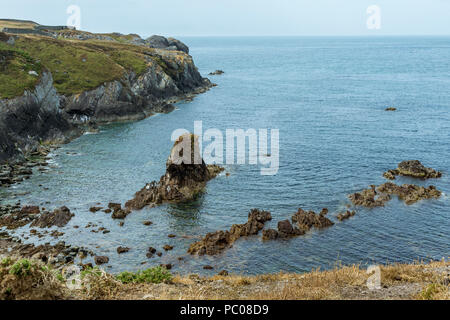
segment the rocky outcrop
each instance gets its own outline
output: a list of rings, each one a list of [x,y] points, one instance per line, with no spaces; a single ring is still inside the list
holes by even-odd
[[[421,200],[428,199],[436,199],[440,197],[442,193],[433,186],[426,187],[409,184],[405,184],[401,186],[388,182],[377,187],[373,185],[370,188],[354,194],[350,195],[349,198],[354,205],[367,207],[370,208],[384,206],[384,204],[390,200],[392,195],[396,195],[399,199],[404,201],[408,206]]]
[[[31,224],[31,227],[48,228],[53,226],[62,227],[66,225],[71,219],[74,215],[67,207],[63,206],[63,207],[56,209],[52,212],[45,212],[37,219]]]
[[[357,206],[362,206],[370,208],[378,207],[382,206],[391,199],[390,195],[386,194],[381,194],[377,192],[375,185],[371,185],[370,188],[357,192],[353,194],[349,195],[349,198],[352,203]]]
[[[126,207],[134,210],[143,208],[150,205],[155,206],[167,202],[180,202],[194,199],[204,188],[207,182],[218,175],[224,169],[215,165],[206,165],[200,154],[198,142],[198,138],[192,134],[186,134],[179,137],[175,142],[166,164],[166,173],[160,178],[159,182],[154,181],[148,184],[142,189],[136,193],[134,198],[126,203]]]
[[[189,48],[182,42],[176,39],[172,38],[166,38],[162,36],[156,35],[154,35],[150,37],[145,40],[141,43],[151,48],[156,48],[168,50],[174,50],[181,51],[187,53],[189,53]]]
[[[58,93],[54,86],[52,74],[47,70],[43,71],[36,86],[33,90],[26,90],[22,96],[10,99],[0,99],[0,163],[13,159],[23,159],[25,155],[37,150],[42,143],[49,144],[58,144],[67,142],[93,127],[101,124],[119,121],[128,121],[139,120],[158,112],[168,112],[174,109],[173,102],[184,99],[192,99],[193,95],[201,93],[213,86],[209,80],[201,76],[194,64],[192,57],[188,55],[184,44],[174,39],[166,40],[170,46],[175,46],[179,51],[170,51],[165,49],[157,49],[146,52],[147,69],[139,75],[130,70],[126,71],[120,79],[102,84],[95,89],[72,95],[65,95]]]
[[[249,212],[247,223],[241,224],[233,225],[230,230],[224,231],[220,230],[215,232],[209,233],[201,240],[191,245],[188,250],[188,253],[202,255],[215,255],[232,246],[235,241],[242,237],[244,237],[258,234],[263,228],[265,223],[266,222],[272,219],[270,212],[254,209]]]
[[[336,216],[339,221],[342,221],[348,219],[356,214],[356,211],[351,211],[347,210],[346,212],[337,213],[339,214]]]
[[[313,211],[304,211],[303,209],[299,208],[297,212],[291,217],[292,223],[288,220],[279,221],[277,227],[278,230],[272,229],[268,229],[263,231],[263,240],[274,240],[279,238],[283,238],[285,239],[303,235],[307,232],[313,227],[319,229],[325,228],[334,225],[332,221],[325,217],[329,210],[324,208],[318,215]]]
[[[117,249],[117,253],[120,254],[126,253],[129,252],[130,248],[126,247],[119,246]]]
[[[421,200],[430,199],[439,199],[442,193],[433,186],[426,187],[408,184],[406,184],[399,186],[393,183],[388,182],[378,187],[377,191],[381,193],[398,196],[399,199],[404,201],[408,205],[413,204]]]
[[[221,75],[225,73],[225,72],[221,70],[217,70],[213,72],[208,73],[210,74],[208,75]]]
[[[296,227],[293,226],[289,220],[282,220],[284,221],[279,221],[277,225],[278,230],[277,233],[277,238],[288,238],[297,236],[302,235],[306,232],[305,231]]]
[[[326,217],[328,210],[324,208],[318,215],[313,211],[309,211],[307,212],[299,208],[297,212],[292,217],[292,221],[296,224],[299,229],[305,232],[309,231],[312,228],[320,229],[328,227],[333,225],[334,223]]]
[[[424,167],[420,161],[416,160],[409,160],[401,162],[398,166],[398,168],[393,170],[389,170],[382,175],[389,180],[394,180],[397,175],[406,176],[416,178],[424,179],[435,178],[440,178],[442,175],[442,173],[431,168]]]

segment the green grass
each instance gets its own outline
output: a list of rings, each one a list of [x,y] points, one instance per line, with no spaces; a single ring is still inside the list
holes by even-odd
[[[99,267],[96,266],[91,268],[86,268],[85,270],[81,271],[80,275],[82,279],[89,275],[98,276],[96,277],[101,276],[102,272]]]
[[[9,272],[11,274],[20,277],[26,276],[31,274],[33,266],[33,265],[29,260],[25,259],[20,259],[22,260],[19,260],[10,267]]]
[[[132,70],[138,75],[142,74],[147,68],[148,64],[144,57],[140,54],[132,51],[122,50],[119,50],[111,52],[110,57],[117,63],[127,70]]]
[[[130,272],[123,272],[116,276],[117,280],[118,280],[125,284],[132,283],[153,283],[157,284],[163,282],[168,282],[172,280],[172,274],[166,269],[162,267],[158,266],[156,267],[134,273]]]
[[[44,66],[51,71],[54,81],[54,85],[59,93],[68,95],[75,94],[94,89],[103,83],[112,81],[120,78],[124,72],[123,68],[115,63],[113,59],[101,52],[73,44],[72,42],[41,37],[21,37],[16,42],[16,46],[37,59],[39,59]]]
[[[33,89],[40,78],[33,75],[28,74],[29,71],[35,71],[40,75],[42,71],[42,67],[40,63],[34,60],[27,52],[10,46],[0,41],[0,98],[11,98],[22,95],[25,90]]]
[[[133,35],[119,37],[122,41],[78,40],[56,39],[33,35],[28,35],[17,38],[13,47],[0,41],[0,98],[12,98],[22,95],[24,91],[34,88],[39,78],[28,74],[28,71],[35,70],[39,75],[45,70],[49,70],[53,77],[55,87],[60,94],[69,95],[77,94],[94,89],[105,83],[117,80],[122,80],[126,72],[132,71],[138,75],[143,74],[152,63],[158,64],[166,74],[176,79],[179,73],[183,72],[182,68],[178,70],[171,67],[173,60],[179,62],[186,58],[184,54],[163,56],[156,54],[154,49],[123,42]]]

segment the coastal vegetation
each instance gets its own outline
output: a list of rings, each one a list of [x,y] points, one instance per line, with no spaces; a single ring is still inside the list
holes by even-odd
[[[140,45],[132,41],[138,35],[105,34],[92,36],[92,39],[79,40],[73,35],[84,35],[90,33],[67,30],[61,30],[56,38],[30,34],[22,34],[14,40],[14,44],[10,44],[0,41],[0,67],[2,71],[0,75],[0,98],[11,98],[22,95],[25,90],[34,88],[38,78],[35,74],[30,76],[29,72],[34,71],[40,76],[42,69],[50,71],[53,77],[55,86],[59,94],[65,95],[78,94],[85,91],[94,89],[104,83],[122,79],[127,72],[133,72],[137,75],[141,74],[154,64],[158,65],[166,73],[173,77],[184,70],[173,69],[173,63],[168,62],[157,49]],[[180,51],[174,51],[170,57],[182,63],[185,59],[189,59],[188,55]],[[65,38],[68,34],[73,38]]]
[[[29,53],[18,48],[12,47],[5,43],[0,41],[0,98],[12,98],[23,94],[24,91],[33,89],[38,81],[38,76],[29,73],[33,71],[40,73],[42,69],[41,63],[32,58]]]
[[[371,274],[361,265],[343,266],[337,264],[335,268],[327,271],[315,270],[305,273],[294,274],[290,273],[264,274],[255,276],[233,275],[218,275],[210,277],[201,277],[197,275],[174,275],[162,267],[156,267],[134,273],[128,272],[117,275],[109,274],[97,267],[82,271],[79,286],[74,286],[75,282],[69,273],[60,272],[38,261],[12,258],[4,258],[0,264],[0,299],[126,299],[149,299],[153,300],[168,299],[215,299],[235,300],[239,299],[290,300],[321,299],[394,299],[439,300],[450,299],[448,271],[450,267],[449,261],[418,262],[411,264],[396,264],[380,266],[381,284],[380,289],[369,289],[366,284]]]

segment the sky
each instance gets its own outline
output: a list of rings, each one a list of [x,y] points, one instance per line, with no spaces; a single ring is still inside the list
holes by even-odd
[[[32,20],[41,24],[66,25],[69,15],[66,9],[71,5],[77,5],[80,10],[81,29],[93,32],[107,32],[136,33],[144,37],[156,34],[168,36],[332,36],[380,35],[450,35],[450,0],[271,0],[131,0],[127,1],[101,0],[14,0],[0,6],[0,18],[11,18]],[[375,11],[367,12],[367,8],[376,5]]]

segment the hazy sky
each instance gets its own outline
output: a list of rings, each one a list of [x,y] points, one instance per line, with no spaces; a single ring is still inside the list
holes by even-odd
[[[33,20],[42,24],[66,24],[68,16],[66,10],[69,5],[78,5],[81,10],[81,29],[95,32],[108,32],[137,33],[143,36],[157,34],[177,36],[198,35],[370,35],[450,35],[450,0],[275,0],[132,0],[128,1],[94,0],[14,0],[0,6],[0,18],[13,18]],[[369,16],[366,11],[370,5],[377,5],[381,10],[381,29],[368,29],[366,23]]]

